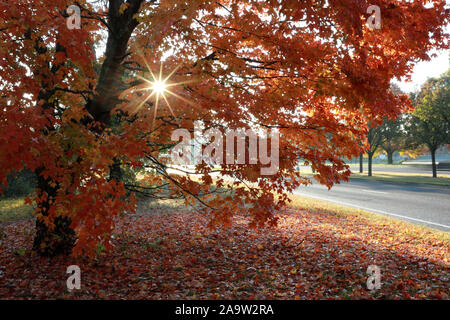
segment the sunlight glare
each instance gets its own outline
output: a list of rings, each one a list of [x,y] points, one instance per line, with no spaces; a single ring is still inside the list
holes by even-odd
[[[152,83],[151,87],[150,87],[153,92],[159,95],[161,95],[165,92],[166,92],[168,87],[165,81],[164,81],[157,80]]]

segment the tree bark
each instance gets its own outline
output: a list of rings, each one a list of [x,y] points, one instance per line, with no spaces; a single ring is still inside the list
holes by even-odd
[[[76,235],[73,229],[70,228],[71,220],[67,217],[56,217],[53,222],[55,227],[51,229],[42,221],[40,219],[36,219],[36,231],[33,244],[33,250],[42,256],[53,256],[61,254],[70,254],[75,243],[76,239]],[[38,178],[38,196],[46,195],[46,199],[42,201],[38,202],[37,206],[43,216],[48,216],[50,208],[58,192],[58,186],[51,182],[51,180],[40,175],[43,169],[38,169],[36,173]]]
[[[70,254],[77,238],[74,230],[70,228],[71,222],[70,218],[66,217],[57,217],[53,220],[54,228],[49,228],[41,219],[36,219],[36,230],[33,242],[33,251],[43,256],[54,256],[60,254]],[[58,193],[59,186],[57,182],[48,177],[46,178],[41,175],[45,168],[36,168],[35,173],[37,177],[37,191],[38,199],[37,206],[43,216],[48,216],[51,208]],[[43,82],[41,90],[38,97],[38,101],[46,101],[42,106],[42,110],[54,110],[56,102],[52,99],[55,92],[54,83]],[[41,131],[44,136],[56,129],[52,126],[47,126]],[[39,46],[39,40],[36,44],[36,51],[42,54],[47,52],[47,48]],[[62,65],[62,64],[52,65],[51,72],[55,75]],[[65,53],[65,48],[61,46],[59,42],[56,43],[56,52],[61,52]]]
[[[121,92],[123,69],[122,62],[127,57],[128,43],[131,35],[138,23],[135,16],[144,0],[130,0],[128,9],[120,14],[120,7],[123,2],[115,0],[109,2],[108,19],[109,27],[107,44],[105,57],[97,84],[96,95],[86,103],[86,108],[93,118],[85,121],[98,121],[105,127],[109,124],[111,110],[121,101],[117,98]],[[44,256],[52,256],[60,254],[70,254],[75,244],[76,238],[75,232],[70,228],[71,220],[66,217],[56,217],[53,222],[56,228],[50,229],[40,220],[36,220],[36,232],[32,250]],[[36,171],[38,175],[38,195],[47,195],[47,199],[37,204],[41,211],[42,215],[47,216],[58,191],[58,186],[53,182],[40,176],[42,168]],[[47,85],[41,91],[39,99],[47,101],[42,108],[47,109],[54,108],[54,102],[50,102],[54,91],[49,91]],[[110,169],[110,179],[120,180],[123,175],[116,160]],[[54,66],[51,71],[57,71],[58,66]],[[38,53],[41,47],[37,46]],[[54,130],[50,126],[49,130]]]
[[[392,166],[393,162],[393,154],[392,150],[390,153],[388,150],[387,154],[388,160],[388,164],[391,164]]]
[[[362,173],[363,173],[363,155],[364,154],[360,153],[359,160],[359,166],[360,164],[359,168],[359,172]]]
[[[124,70],[122,63],[127,55],[128,43],[133,31],[139,23],[134,16],[139,10],[141,3],[145,0],[129,0],[130,6],[121,15],[120,11],[121,1],[110,1],[109,4],[108,16],[109,28],[104,62],[103,62],[96,89],[97,94],[87,103],[86,108],[92,116],[94,120],[107,125],[110,119],[111,111],[120,101],[118,97],[123,85],[122,81],[122,77]]]
[[[114,158],[114,162],[113,163],[110,167],[110,173],[109,180],[122,181],[123,175],[123,173],[120,165],[121,165],[120,159]]]
[[[431,151],[432,163],[432,170],[433,178],[437,178],[437,171],[436,160],[435,155],[436,151],[435,149],[431,149],[433,150],[429,150]]]
[[[372,161],[373,155],[372,153],[368,153],[368,176],[372,176]]]

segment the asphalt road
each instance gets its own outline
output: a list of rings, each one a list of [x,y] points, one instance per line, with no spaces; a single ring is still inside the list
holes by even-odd
[[[427,226],[444,231],[450,232],[450,187],[440,186],[412,184],[391,183],[387,182],[358,180],[354,179],[349,182],[334,186],[330,191],[324,186],[315,183],[307,187],[300,187],[295,193],[301,195],[325,200],[347,206],[354,207],[400,219],[413,223]]]

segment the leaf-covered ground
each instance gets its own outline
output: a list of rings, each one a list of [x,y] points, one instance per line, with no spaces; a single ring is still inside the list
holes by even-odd
[[[182,207],[159,205],[142,205],[137,215],[128,215],[121,218],[113,239],[115,249],[108,253],[101,252],[95,260],[75,260],[71,257],[41,258],[30,253],[33,231],[33,220],[16,220],[0,224],[0,299],[53,299],[58,298],[77,299],[350,299],[449,299],[449,235],[385,218],[376,217],[349,209],[345,211],[310,200],[298,199],[293,207],[280,214],[280,222],[277,227],[260,230],[248,230],[246,216],[235,217],[233,227],[212,231],[206,228],[207,219]],[[73,264],[80,265],[82,289],[71,293],[66,290],[66,267]],[[366,287],[368,265],[377,265],[381,270],[382,289],[371,292]]]

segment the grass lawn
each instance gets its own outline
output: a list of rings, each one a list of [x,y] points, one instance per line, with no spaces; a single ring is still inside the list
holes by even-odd
[[[386,167],[406,167],[406,165],[400,164],[396,164],[378,163],[373,163],[372,166],[373,168]],[[354,170],[359,170],[359,162],[357,163],[346,163]],[[365,161],[362,168],[367,169],[368,165],[367,161],[366,163]]]
[[[9,199],[0,198],[0,223],[9,221],[14,220],[26,219],[32,216],[33,209],[31,206],[24,204],[24,198],[7,198]]]
[[[62,256],[51,259],[38,257],[30,252],[34,227],[32,219],[9,220],[12,223],[0,223],[0,299],[10,298],[29,299],[41,298],[92,299],[349,299],[407,299],[411,298],[448,299],[450,244],[449,234],[363,211],[293,195],[293,204],[278,214],[280,223],[275,227],[254,230],[248,228],[248,217],[237,212],[231,228],[207,229],[208,218],[195,211],[186,209],[181,203],[172,201],[156,202],[141,202],[137,214],[122,216],[117,222],[112,241],[115,249],[110,252],[101,252],[94,261]],[[69,293],[66,288],[66,267],[72,264],[79,265],[82,271],[82,290]],[[366,287],[368,265],[377,265],[381,271],[382,289],[371,292]]]
[[[362,174],[358,173],[352,173],[351,179],[359,179],[380,181],[402,183],[407,183],[426,184],[446,186],[450,186],[450,174],[439,174],[437,178],[432,178],[430,174],[408,173],[385,172],[375,171],[372,177],[367,176],[367,171]]]
[[[406,183],[425,184],[445,186],[450,186],[450,174],[438,174],[438,178],[432,178],[431,174],[417,173],[393,172],[373,171],[373,176],[371,177],[367,176],[367,171],[364,171],[362,174],[358,172],[353,172],[350,179],[360,179],[372,181],[379,181],[401,183]],[[305,176],[311,176],[313,175],[312,171],[308,168],[309,169],[301,169],[301,174]]]

